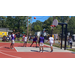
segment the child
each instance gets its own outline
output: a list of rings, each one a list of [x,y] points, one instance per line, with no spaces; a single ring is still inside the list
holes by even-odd
[[[28,39],[26,34],[26,36],[24,38],[24,43],[23,47],[26,47]]]

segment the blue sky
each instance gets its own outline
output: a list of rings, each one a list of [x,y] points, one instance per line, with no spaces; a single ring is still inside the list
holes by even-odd
[[[35,22],[37,21],[35,20],[41,20],[39,21],[43,22],[49,18],[51,16],[32,16],[32,23]],[[36,17],[36,19],[33,18]]]
[[[32,23],[35,22],[37,21],[35,20],[41,20],[39,21],[43,22],[49,18],[51,16],[32,16]],[[36,19],[33,18],[36,17]],[[70,15],[69,17],[71,17]]]

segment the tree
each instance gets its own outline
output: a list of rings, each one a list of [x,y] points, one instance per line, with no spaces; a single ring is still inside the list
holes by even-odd
[[[75,17],[71,17],[71,18],[68,23],[68,32],[72,33],[71,34],[71,35],[74,34],[75,34]]]
[[[32,24],[32,29],[34,32],[41,31],[43,30],[42,26],[42,22],[38,20]]]

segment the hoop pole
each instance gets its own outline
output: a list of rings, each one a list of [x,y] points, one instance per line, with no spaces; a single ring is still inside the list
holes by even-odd
[[[62,43],[63,39],[63,23],[62,25],[62,29],[61,40],[61,48],[62,50],[62,45],[63,41]]]

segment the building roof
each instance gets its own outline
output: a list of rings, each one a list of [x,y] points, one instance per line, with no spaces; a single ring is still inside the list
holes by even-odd
[[[0,31],[10,32],[14,32],[11,30],[9,30],[9,28],[0,28]]]

